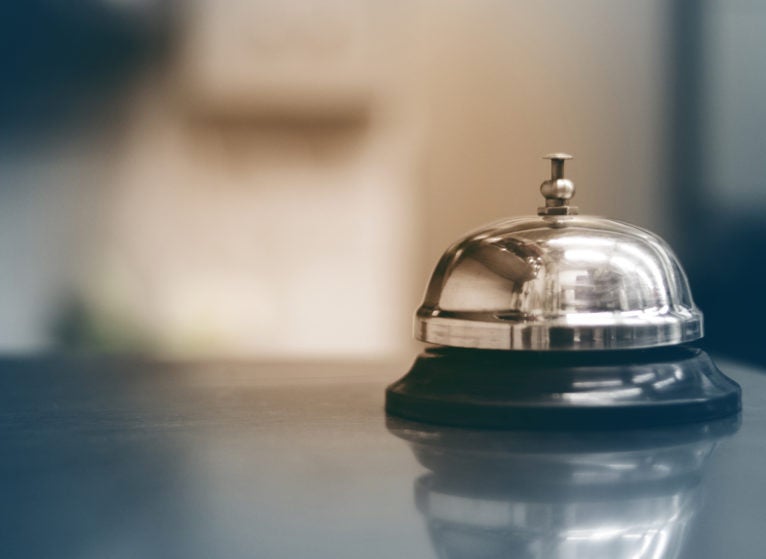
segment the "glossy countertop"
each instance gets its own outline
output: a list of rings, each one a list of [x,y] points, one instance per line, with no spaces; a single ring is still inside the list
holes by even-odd
[[[406,371],[398,365],[367,363],[160,363],[134,359],[39,357],[0,361],[0,485],[2,489],[1,558],[261,558],[508,557],[741,559],[763,557],[766,542],[766,371],[719,360],[720,369],[743,386],[743,414],[735,420],[648,433],[537,433],[441,429],[386,418],[383,409],[384,387]]]

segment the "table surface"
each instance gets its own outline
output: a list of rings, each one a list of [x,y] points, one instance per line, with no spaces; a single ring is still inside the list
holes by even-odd
[[[5,558],[270,558],[486,557],[737,558],[763,557],[766,539],[766,377],[761,370],[720,362],[723,371],[742,385],[744,409],[737,432],[716,440],[657,442],[658,449],[633,447],[618,435],[616,446],[592,450],[577,433],[559,435],[559,443],[527,448],[507,444],[509,433],[451,431],[446,438],[411,427],[386,424],[383,403],[385,385],[403,374],[403,369],[377,364],[154,363],[140,360],[48,357],[0,361],[0,484],[2,488],[0,555]],[[506,440],[489,454],[481,452],[496,435]],[[454,440],[465,440],[475,448],[464,451]],[[419,449],[405,439],[419,439],[424,446]],[[451,448],[438,447],[449,438]]]

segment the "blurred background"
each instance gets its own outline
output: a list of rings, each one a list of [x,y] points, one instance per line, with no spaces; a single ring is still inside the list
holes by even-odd
[[[500,217],[534,213],[540,202],[539,184],[549,173],[542,154],[562,150],[576,155],[567,172],[578,185],[577,205],[585,212],[629,221],[662,234],[679,253],[707,322],[707,347],[724,354],[764,362],[759,346],[766,307],[762,289],[766,243],[766,191],[761,166],[766,126],[766,5],[753,0],[616,2],[413,0],[224,0],[30,0],[4,5],[0,22],[0,272],[0,351],[20,353],[48,350],[137,353],[173,358],[222,357],[275,359],[409,359],[413,350],[410,320],[435,261],[450,243],[470,229]]]

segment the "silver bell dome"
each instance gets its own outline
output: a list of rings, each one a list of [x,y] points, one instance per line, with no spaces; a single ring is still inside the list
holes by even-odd
[[[552,177],[540,186],[546,202],[536,216],[514,218],[491,224],[471,233],[448,249],[442,257],[431,277],[424,300],[415,317],[415,336],[421,341],[448,346],[505,350],[620,350],[672,345],[692,341],[703,337],[702,314],[694,304],[686,276],[670,247],[655,234],[630,224],[599,217],[576,215],[578,209],[568,204],[574,193],[574,184],[563,176],[564,161],[571,157],[565,154],[550,154]]]

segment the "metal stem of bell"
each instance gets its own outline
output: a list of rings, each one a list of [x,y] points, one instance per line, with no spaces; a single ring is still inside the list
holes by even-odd
[[[564,165],[565,159],[561,158],[551,158],[551,179],[554,180],[560,179],[564,177]]]
[[[551,161],[551,178],[541,183],[541,192],[545,199],[545,206],[538,208],[538,215],[572,215],[578,213],[576,206],[570,206],[569,201],[574,194],[574,185],[571,180],[564,178],[564,165],[565,161],[573,157],[565,153],[552,153],[543,157]]]

